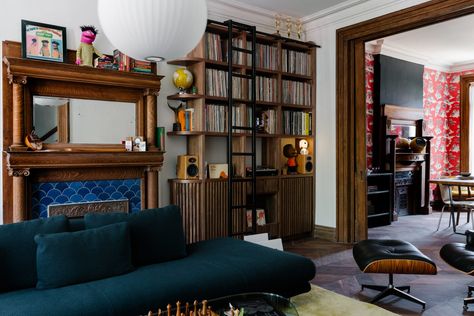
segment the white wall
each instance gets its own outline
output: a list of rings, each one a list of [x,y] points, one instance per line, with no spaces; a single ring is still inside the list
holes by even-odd
[[[336,142],[335,77],[336,29],[424,2],[426,0],[371,0],[364,2],[350,0],[347,1],[360,4],[340,11],[332,9],[321,12],[305,18],[306,40],[312,40],[323,47],[318,50],[317,73],[317,104],[316,157],[317,166],[316,177],[316,224],[335,228],[336,222]],[[46,0],[39,1],[29,0],[2,0],[0,14],[0,40],[11,40],[20,41],[21,19],[43,22],[67,27],[68,48],[76,50],[80,37],[79,25],[92,24],[101,29],[96,10],[97,0],[68,1]],[[273,32],[273,12],[266,10],[255,12],[252,7],[236,8],[234,0],[209,0],[209,18],[222,21],[229,18],[251,24],[255,24],[262,31]],[[169,186],[166,179],[175,177],[176,156],[186,153],[185,138],[167,137],[165,161],[160,176],[160,205],[166,205],[169,200]],[[160,63],[158,73],[167,77],[162,81],[162,87],[158,102],[158,126],[164,126],[169,130],[174,119],[173,112],[166,107],[166,96],[176,91],[169,79],[175,68]],[[99,34],[96,43],[97,48],[104,53],[111,53],[114,48],[103,34]],[[339,8],[347,8],[346,4]]]
[[[305,18],[306,34],[307,40],[313,41],[321,46],[317,53],[317,94],[316,129],[316,224],[331,227],[336,227],[336,101],[336,30],[343,27],[347,26],[424,2],[427,0],[370,0],[338,12],[331,11],[321,12]]]

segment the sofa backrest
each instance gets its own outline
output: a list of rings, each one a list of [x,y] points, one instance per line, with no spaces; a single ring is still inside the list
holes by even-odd
[[[35,235],[40,234],[44,234],[59,233],[68,231],[68,222],[65,215],[51,217],[46,219],[38,219],[17,223],[4,225],[0,226],[0,292],[12,291],[21,289],[34,287],[37,281],[36,264],[36,244],[34,240]]]

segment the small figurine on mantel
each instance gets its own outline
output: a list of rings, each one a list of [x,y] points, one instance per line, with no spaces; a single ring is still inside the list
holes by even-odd
[[[82,66],[86,66],[93,67],[93,55],[95,54],[102,57],[105,56],[99,52],[92,44],[96,38],[98,31],[94,26],[90,25],[80,26],[82,33],[81,38],[81,42],[77,50],[76,57],[76,64]]]

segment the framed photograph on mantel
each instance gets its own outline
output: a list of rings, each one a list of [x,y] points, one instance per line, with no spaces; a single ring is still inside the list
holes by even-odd
[[[64,27],[41,23],[32,21],[22,20],[22,57],[25,58],[37,59],[56,62],[64,62],[66,57],[65,56],[67,48],[66,33],[66,28]]]

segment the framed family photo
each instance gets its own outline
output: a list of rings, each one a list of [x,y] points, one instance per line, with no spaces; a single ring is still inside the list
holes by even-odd
[[[22,20],[22,57],[27,58],[58,62],[64,62],[67,48],[66,35],[66,28],[64,27],[47,24],[24,20]]]

